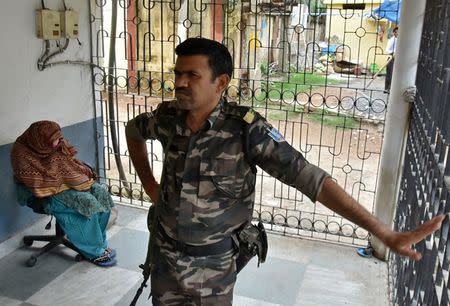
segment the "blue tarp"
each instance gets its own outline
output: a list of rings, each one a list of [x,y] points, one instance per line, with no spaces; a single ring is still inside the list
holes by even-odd
[[[372,15],[376,18],[386,19],[399,25],[400,19],[401,0],[385,0],[380,6],[380,7],[372,11]]]
[[[328,47],[321,48],[321,55],[332,54],[334,54],[335,53],[338,46],[337,44],[332,44],[328,45]]]

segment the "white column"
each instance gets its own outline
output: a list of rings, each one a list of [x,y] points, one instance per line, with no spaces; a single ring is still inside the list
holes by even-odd
[[[421,37],[426,4],[426,1],[404,0],[402,2],[401,15],[395,57],[394,70],[387,110],[387,115],[385,124],[384,139],[382,150],[378,180],[375,199],[375,214],[381,221],[390,226],[393,226],[393,220],[397,202],[405,152],[407,132],[409,127],[410,111],[411,105],[403,99],[403,92],[407,88],[415,85]],[[375,256],[386,261],[388,253],[387,249],[376,237],[372,237],[370,240],[375,252]]]

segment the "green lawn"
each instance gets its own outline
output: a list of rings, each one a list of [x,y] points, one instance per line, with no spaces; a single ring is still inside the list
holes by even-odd
[[[325,126],[345,128],[357,128],[359,125],[358,121],[352,117],[340,115],[336,113],[330,112],[326,110],[317,110],[307,115],[308,117],[315,121],[320,122]]]
[[[320,87],[328,85],[335,85],[343,82],[325,77],[327,76],[308,73],[294,73],[285,76],[279,81],[261,81],[261,86],[262,90],[256,94],[253,106],[257,108],[264,104],[268,106],[267,117],[270,120],[294,120],[304,113],[304,119],[319,122],[326,126],[348,128],[356,128],[360,123],[355,119],[344,114],[340,114],[328,111],[329,110],[311,108],[305,109],[305,106],[294,102],[297,95],[305,92],[309,94],[311,87]]]
[[[272,101],[282,100],[285,101],[290,101],[294,100],[295,96],[303,92],[309,92],[312,86],[317,86],[334,85],[342,83],[341,81],[330,79],[323,75],[308,73],[293,73],[283,77],[280,81],[269,81],[271,80],[261,81],[263,91],[255,96],[258,101],[264,100],[267,96]]]
[[[357,128],[359,125],[359,121],[352,117],[341,114],[336,113],[321,109],[314,109],[307,111],[305,111],[303,106],[295,105],[295,111],[293,106],[290,105],[280,110],[269,109],[267,113],[267,118],[270,120],[291,120],[295,121],[303,112],[303,120],[310,120],[318,122],[325,126],[345,128]]]

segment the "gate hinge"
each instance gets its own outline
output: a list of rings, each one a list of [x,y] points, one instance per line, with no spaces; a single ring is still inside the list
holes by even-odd
[[[416,86],[410,86],[405,89],[403,93],[403,97],[405,101],[405,102],[412,103],[415,101],[416,93],[417,95],[417,90]]]

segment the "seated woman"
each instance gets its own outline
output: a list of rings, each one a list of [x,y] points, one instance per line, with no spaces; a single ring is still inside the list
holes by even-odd
[[[107,267],[117,264],[115,258],[116,253],[114,249],[108,248],[106,236],[106,230],[113,202],[109,194],[95,179],[95,175],[88,166],[75,158],[76,151],[63,136],[60,127],[56,122],[48,121],[39,121],[32,124],[14,143],[11,153],[11,162],[16,179],[30,190],[35,197],[39,198],[50,197],[51,201],[43,201],[45,212],[54,216],[68,238],[79,250],[82,255],[96,265]]]

